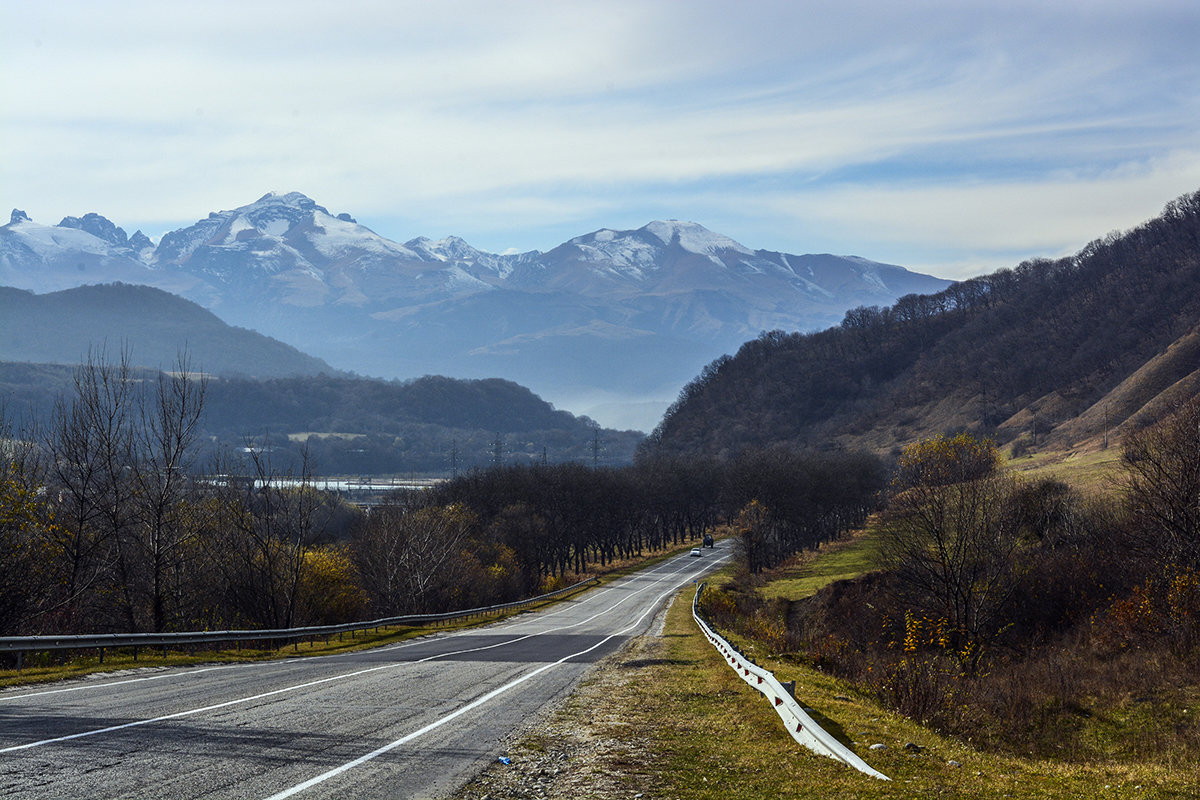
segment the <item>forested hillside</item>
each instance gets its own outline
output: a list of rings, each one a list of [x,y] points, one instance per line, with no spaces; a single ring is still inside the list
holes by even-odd
[[[199,305],[154,287],[116,283],[84,286],[40,295],[0,285],[0,361],[77,364],[92,350],[129,348],[135,364],[151,367],[169,367],[181,351],[188,351],[195,367],[211,373],[271,377],[337,372],[329,364],[258,332],[229,325]]]
[[[209,428],[224,442],[269,435],[273,448],[297,450],[306,444],[321,471],[345,474],[374,474],[410,471],[447,472],[497,464],[578,461],[607,464],[629,463],[643,434],[633,431],[600,430],[591,420],[556,409],[523,386],[501,379],[461,380],[432,375],[409,381],[385,381],[321,376],[316,378],[260,380],[232,379],[211,383],[206,416]]]
[[[477,606],[518,599],[572,582],[615,559],[634,560],[684,541],[698,541],[718,523],[753,508],[755,565],[766,566],[836,537],[865,518],[883,484],[882,466],[874,456],[766,452],[728,463],[697,459],[683,463],[650,461],[618,467],[520,462],[517,456],[489,470],[469,470],[426,491],[395,491],[368,512],[317,486],[307,465],[281,468],[277,445],[226,454],[219,474],[203,463],[204,419],[210,384],[184,370],[149,375],[121,363],[90,362],[72,373],[72,389],[36,427],[15,427],[0,418],[0,634],[284,627]],[[417,383],[415,409],[426,403],[450,404],[479,386],[432,379]],[[468,401],[441,419],[454,424],[482,424]],[[585,422],[565,415],[566,436],[593,430]],[[513,402],[537,408],[536,398],[518,387],[509,392]],[[376,389],[383,400],[404,400],[403,386]],[[307,384],[334,395],[337,385]],[[222,402],[247,402],[244,394],[225,397]]]
[[[249,445],[269,449],[281,470],[299,465],[302,450],[307,449],[313,467],[322,474],[387,474],[417,472],[446,473],[491,465],[575,461],[612,465],[629,463],[642,436],[639,432],[598,429],[592,421],[557,409],[526,388],[502,379],[466,380],[429,376],[409,381],[387,381],[322,375],[262,380],[241,377],[208,379],[200,425],[204,461],[219,450],[238,450]],[[18,427],[48,419],[58,396],[71,395],[76,368],[54,365],[0,363],[0,408]],[[135,371],[141,381],[154,380],[150,371]]]
[[[1035,445],[1048,437],[1070,445],[1125,424],[1143,424],[1155,417],[1153,400],[1194,375],[1197,364],[1187,357],[1200,322],[1200,191],[1172,201],[1160,216],[1124,234],[1108,234],[1069,258],[1026,261],[1015,268],[958,283],[934,295],[906,295],[890,308],[862,307],[849,310],[840,326],[810,334],[771,332],[743,345],[735,356],[716,359],[686,387],[644,446],[646,453],[725,455],[775,442],[818,447],[865,446],[884,453],[923,436],[949,430],[968,430],[996,437],[1001,443],[1022,439]]]

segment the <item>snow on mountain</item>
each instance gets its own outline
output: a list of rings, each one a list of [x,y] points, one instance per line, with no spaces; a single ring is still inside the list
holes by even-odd
[[[189,227],[164,234],[155,252],[155,259],[158,263],[176,265],[185,261],[202,245],[211,240],[226,221],[213,212],[207,219],[200,221]]]
[[[464,240],[456,236],[449,236],[442,239],[435,241],[425,237],[419,237],[405,243],[406,247],[417,253],[426,260],[443,262],[456,261],[474,262],[478,260],[484,253],[471,246]]]
[[[733,251],[748,255],[755,255],[752,251],[727,236],[715,233],[696,223],[668,220],[651,222],[642,229],[651,233],[666,245],[676,243],[689,252],[707,256],[719,261],[716,256],[727,251]]]
[[[651,222],[639,229],[621,231],[603,229],[573,239],[561,248],[574,252],[562,253],[563,258],[593,265],[594,277],[601,283],[624,283],[641,291],[651,288],[673,291],[686,287],[689,281],[698,281],[706,287],[737,279],[739,275],[761,274],[778,267],[758,263],[757,254],[729,237],[714,232],[694,222],[667,220]],[[696,256],[702,257],[707,265],[687,260]]]
[[[57,226],[64,228],[70,227],[85,231],[100,239],[120,248],[128,246],[128,239],[125,231],[101,215],[94,213],[87,213],[82,218],[67,216]]]
[[[26,218],[5,227],[15,236],[14,238],[41,258],[50,259],[74,253],[84,253],[103,256],[113,255],[113,245],[84,230],[73,227],[50,226],[34,222]]]
[[[156,247],[140,231],[127,238],[124,231],[97,213],[65,218],[58,226],[39,225],[15,209],[0,241],[0,262],[18,271],[32,262],[66,262],[85,255],[94,263],[132,262],[161,274],[188,275],[202,283],[189,296],[194,300],[226,307],[275,292],[278,304],[306,307],[337,303],[388,311],[499,288],[525,292],[560,293],[611,300],[721,292],[745,305],[788,318],[787,306],[794,306],[792,326],[802,326],[807,302],[838,305],[841,298],[884,301],[897,295],[895,279],[910,273],[856,257],[800,256],[754,250],[694,222],[660,219],[633,230],[602,229],[574,238],[550,251],[503,255],[480,251],[455,235],[433,240],[421,236],[402,244],[383,238],[345,214],[334,215],[301,192],[270,193],[247,205],[214,213],[190,226],[165,234]]]
[[[802,267],[807,276],[801,275],[797,268],[792,265],[787,255],[782,253],[778,256],[781,262],[781,267],[787,269],[792,275],[812,292],[818,294],[822,295],[828,298],[832,298],[832,292],[828,289],[815,282],[815,272],[811,266]]]
[[[422,260],[433,263],[456,264],[482,283],[492,287],[507,280],[515,270],[534,261],[543,254],[538,251],[508,254],[496,254],[476,249],[460,237],[450,236],[434,241],[426,237],[418,237],[405,243],[405,247],[417,253]]]
[[[767,329],[809,330],[838,322],[849,307],[890,303],[906,293],[938,291],[948,282],[860,258],[756,251],[694,222],[661,219],[632,230],[599,229],[545,251],[498,255],[475,248],[459,237],[415,238],[401,244],[376,234],[347,214],[334,214],[301,193],[269,193],[250,204],[213,213],[191,225],[165,234],[156,246],[140,231],[131,236],[97,213],[65,218],[59,225],[40,225],[15,209],[8,225],[0,226],[0,284],[41,292],[114,281],[149,284],[199,302],[227,321],[276,337],[342,368],[385,377],[409,377],[428,373],[464,377],[503,377],[523,383],[556,402],[568,404],[577,397],[657,396],[666,402],[711,359]]]
[[[446,272],[446,283],[448,287],[458,291],[490,291],[495,288],[492,284],[481,280],[457,265],[452,265]]]
[[[580,259],[588,263],[600,265],[614,274],[623,274],[636,279],[644,279],[647,270],[653,268],[663,248],[639,235],[640,231],[614,231],[606,228],[595,232],[572,239],[567,243],[578,251]]]
[[[68,217],[58,225],[47,225],[35,222],[22,211],[14,209],[9,224],[0,227],[0,285],[36,292],[58,291],[88,284],[115,282],[156,285],[165,290],[178,293],[195,284],[189,277],[156,273],[152,260],[153,247],[140,231],[127,239],[123,230],[97,214],[88,214],[81,218]]]
[[[352,221],[332,216],[323,210],[313,210],[309,221],[312,228],[305,233],[306,238],[321,255],[331,259],[340,259],[349,255],[419,260],[420,254],[411,249],[380,236],[369,229]]]

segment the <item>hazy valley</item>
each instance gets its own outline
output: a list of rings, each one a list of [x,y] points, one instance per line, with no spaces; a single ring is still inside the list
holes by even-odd
[[[680,389],[705,364],[766,329],[813,330],[838,322],[847,307],[889,303],[906,294],[935,292],[949,282],[856,257],[786,254],[749,248],[691,222],[653,222],[638,230],[601,230],[574,238],[546,252],[499,255],[478,251],[460,239],[388,241],[343,214],[333,215],[302,194],[269,194],[248,205],[215,213],[187,228],[169,232],[155,245],[138,231],[132,236],[97,213],[67,218],[57,225],[39,224],[18,210],[0,231],[0,284],[41,293],[112,281],[153,286],[199,303],[229,324],[252,329],[327,361],[333,368],[370,376],[407,379],[432,374],[463,378],[503,378],[521,383],[561,408],[593,416],[609,427],[651,429]]]

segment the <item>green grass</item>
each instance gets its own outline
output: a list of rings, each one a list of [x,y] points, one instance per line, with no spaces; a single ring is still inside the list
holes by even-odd
[[[1104,756],[1079,763],[978,750],[971,742],[944,736],[880,706],[870,694],[849,683],[791,659],[770,657],[747,641],[736,643],[783,681],[796,680],[796,696],[822,726],[891,780],[879,781],[802,747],[792,740],[766,698],[744,683],[703,636],[691,616],[692,589],[679,593],[668,610],[662,636],[643,636],[583,685],[542,729],[510,749],[514,764],[525,763],[535,775],[553,774],[545,796],[604,798],[650,797],[680,800],[808,798],[904,798],[1042,798],[1049,800],[1102,797],[1178,799],[1200,797],[1194,762],[1165,753],[1160,757],[1137,757],[1123,751],[1129,737],[1157,735],[1155,707],[1134,701],[1089,718],[1085,734],[1115,743]],[[817,584],[871,568],[878,541],[864,532],[783,573],[787,597],[812,592]],[[510,768],[495,765],[457,797],[464,799],[523,797],[526,786],[511,783]],[[1200,695],[1195,692],[1175,696],[1194,714],[1200,714]],[[729,577],[735,568],[728,567],[710,578],[714,585]],[[870,750],[877,742],[887,749]]]
[[[630,730],[648,738],[653,754],[651,795],[690,800],[736,796],[744,800],[775,798],[1074,798],[1097,797],[1196,798],[1196,778],[1189,772],[1175,773],[1163,764],[1068,764],[975,751],[969,744],[948,739],[883,709],[849,685],[803,665],[767,659],[760,660],[782,680],[795,680],[797,697],[826,728],[892,781],[879,781],[805,749],[792,740],[765,698],[744,683],[698,632],[690,614],[691,593],[683,593],[669,611],[661,656],[623,686],[615,700],[629,716]],[[910,742],[924,747],[918,754],[905,748]],[[886,750],[869,750],[874,743],[886,744]]]
[[[1031,479],[1048,478],[1062,481],[1078,489],[1086,491],[1105,492],[1111,491],[1120,473],[1121,448],[1111,445],[1108,449],[1083,452],[1041,452],[1009,460],[1006,465],[1010,469]]]
[[[767,599],[778,598],[798,600],[811,596],[828,584],[838,580],[854,578],[879,567],[881,539],[870,522],[865,529],[854,533],[847,539],[825,545],[819,551],[804,554],[785,567],[768,572],[760,593]],[[1008,461],[1007,467],[1031,480],[1049,478],[1062,481],[1082,491],[1110,492],[1116,484],[1120,470],[1120,448],[1081,453],[1037,453]]]
[[[1099,797],[1200,798],[1195,759],[1184,742],[1198,737],[1194,714],[1200,714],[1200,689],[1179,687],[1158,698],[1125,698],[1115,703],[1094,702],[1078,720],[1078,736],[1089,744],[1090,759],[1037,758],[977,749],[967,740],[943,736],[880,706],[868,693],[795,659],[773,657],[750,641],[727,637],[783,681],[796,680],[796,697],[828,731],[893,780],[883,784],[803,750],[787,736],[778,717],[756,691],[746,686],[694,629],[690,614],[690,593],[677,599],[668,619],[662,662],[681,666],[643,676],[640,682],[657,684],[686,707],[686,724],[675,721],[667,704],[656,705],[650,692],[619,700],[641,718],[664,756],[657,765],[658,794],[686,800],[721,796],[730,790],[740,798],[851,798],[1002,797],[1065,798]],[[831,581],[853,577],[876,567],[880,539],[868,529],[774,573],[760,591],[767,597],[804,598]],[[1088,470],[1107,459],[1093,457],[1081,465]],[[904,746],[911,742],[924,748],[915,753]],[[886,745],[885,750],[869,750],[874,742]]]
[[[850,538],[824,545],[819,551],[805,554],[790,565],[767,574],[768,581],[761,590],[764,597],[798,600],[811,596],[825,586],[834,581],[853,578],[878,568],[881,541],[871,527],[863,531],[855,532]]]

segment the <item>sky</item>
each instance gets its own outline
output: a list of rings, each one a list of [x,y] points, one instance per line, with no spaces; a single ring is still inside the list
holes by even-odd
[[[153,237],[272,192],[298,191],[396,241],[457,235],[488,252],[543,250],[598,228],[632,229],[656,219],[692,220],[758,250],[857,255],[956,280],[1015,265],[1025,258],[1065,256],[1114,230],[1126,230],[1158,214],[1169,200],[1200,188],[1200,5],[1193,0],[1008,0],[1004,2],[870,0],[745,2],[618,0],[557,2],[306,0],[46,2],[0,0],[0,201],[46,224],[93,211]]]

